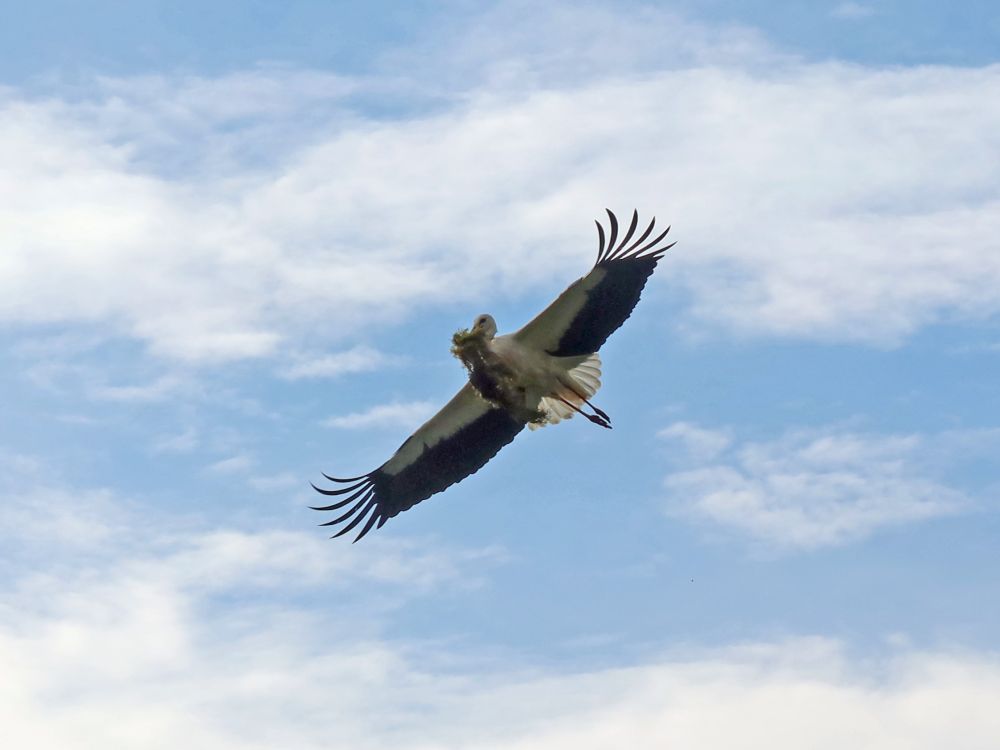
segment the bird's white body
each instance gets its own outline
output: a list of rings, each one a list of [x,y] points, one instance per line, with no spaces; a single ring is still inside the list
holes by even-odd
[[[569,357],[556,357],[537,347],[520,341],[513,333],[488,340],[486,346],[513,374],[519,393],[523,393],[523,408],[528,411],[541,411],[545,420],[529,422],[529,429],[534,429],[572,417],[575,411],[560,399],[578,406],[595,395],[600,386],[601,362],[597,354]]]
[[[477,318],[472,330],[482,329],[479,320],[488,319],[487,335],[482,343],[489,355],[486,359],[494,362],[493,367],[504,372],[486,372],[492,382],[508,377],[515,387],[505,390],[503,407],[522,414],[539,414],[540,418],[526,423],[533,430],[571,418],[576,411],[559,398],[578,406],[593,396],[600,387],[601,361],[597,354],[571,357],[555,357],[536,347],[519,341],[515,334],[493,337],[496,327],[491,316],[482,315]],[[470,382],[453,399],[451,403],[428,421],[385,465],[385,471],[394,474],[412,463],[423,451],[452,436],[471,418],[496,406],[496,402],[486,396]],[[517,403],[509,402],[516,397]]]

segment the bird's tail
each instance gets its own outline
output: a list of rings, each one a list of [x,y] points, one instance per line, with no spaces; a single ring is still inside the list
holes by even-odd
[[[572,406],[581,407],[596,394],[601,385],[601,361],[598,353],[578,357],[566,357],[568,361],[576,361],[563,377],[566,382],[553,393],[542,398],[538,408],[546,415],[546,419],[538,423],[529,423],[528,428],[534,430],[549,424],[554,424],[566,419],[572,418],[576,411]]]

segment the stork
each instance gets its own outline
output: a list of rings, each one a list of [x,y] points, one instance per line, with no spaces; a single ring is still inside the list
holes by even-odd
[[[611,417],[590,402],[600,387],[601,361],[597,352],[609,337],[629,317],[658,261],[673,244],[661,245],[670,227],[647,242],[654,229],[655,217],[637,239],[638,213],[634,211],[629,226],[619,242],[619,225],[615,214],[608,210],[609,230],[597,223],[599,247],[595,265],[530,322],[512,334],[497,336],[497,323],[490,314],[477,315],[471,329],[458,331],[453,337],[452,352],[468,370],[469,382],[436,414],[414,432],[384,464],[369,473],[345,479],[322,474],[329,481],[343,486],[332,490],[313,486],[320,494],[338,498],[333,504],[312,507],[320,511],[334,511],[351,505],[347,511],[321,526],[344,524],[333,537],[344,535],[364,523],[354,542],[393,517],[478,471],[525,428],[536,429],[580,414],[596,425],[611,429]]]

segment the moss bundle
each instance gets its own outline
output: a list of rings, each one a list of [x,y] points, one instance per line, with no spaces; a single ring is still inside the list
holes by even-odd
[[[453,355],[459,359],[471,373],[472,367],[471,363],[476,360],[482,361],[486,340],[485,334],[481,332],[474,332],[468,329],[461,329],[453,334],[451,351]]]
[[[542,423],[547,418],[543,411],[526,407],[523,388],[518,385],[513,372],[504,362],[491,351],[485,333],[462,329],[453,334],[451,353],[460,360],[468,372],[470,381],[481,396],[492,403],[505,409],[513,415],[527,422]]]

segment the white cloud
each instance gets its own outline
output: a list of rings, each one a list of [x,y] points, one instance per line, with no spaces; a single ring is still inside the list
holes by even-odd
[[[565,674],[497,669],[438,669],[412,657],[402,645],[352,634],[351,622],[251,608],[224,616],[204,612],[193,592],[118,574],[105,587],[93,584],[47,613],[28,610],[0,629],[0,660],[5,676],[0,712],[8,741],[23,747],[65,750],[79,747],[130,748],[210,747],[215,748],[433,748],[583,750],[613,747],[654,748],[677,745],[687,748],[880,748],[990,748],[1000,729],[994,705],[1000,698],[1000,667],[996,655],[905,652],[878,662],[849,658],[830,641],[808,639],[716,650],[652,660],[640,666]]]
[[[360,429],[394,427],[399,426],[407,428],[413,428],[418,426],[433,414],[440,406],[428,401],[417,401],[413,402],[396,402],[387,404],[377,405],[365,411],[331,417],[322,423],[326,426],[345,429]]]
[[[8,744],[45,750],[196,747],[233,748],[524,748],[551,750],[617,747],[782,748],[989,748],[1000,732],[1000,658],[993,652],[917,651],[902,638],[861,658],[826,638],[803,638],[712,648],[677,648],[635,664],[568,671],[463,653],[438,644],[385,639],[381,611],[403,598],[444,586],[463,585],[498,554],[495,550],[445,551],[430,545],[374,538],[366,545],[336,545],[311,534],[284,531],[254,532],[207,527],[196,520],[173,520],[121,503],[108,491],[69,492],[50,486],[36,499],[8,491],[22,483],[4,475],[4,508],[20,507],[25,524],[56,535],[22,536],[23,525],[0,524],[5,570],[0,638],[0,720]],[[32,476],[38,469],[30,459],[0,454],[6,468]],[[355,589],[378,601],[374,611],[346,603]],[[100,533],[79,532],[94,524]],[[22,546],[8,544],[15,533]]]
[[[87,490],[73,491],[41,484],[44,480],[39,477],[31,480],[32,489],[23,491],[14,502],[7,498],[0,507],[0,524],[5,530],[1,535],[9,548],[23,548],[27,546],[67,545],[72,548],[98,548],[120,531],[124,523],[122,511],[108,490]],[[76,507],[73,512],[64,512],[70,506]]]
[[[935,470],[943,462],[956,462],[958,456],[943,457],[943,447],[957,439],[952,432],[929,439],[914,435],[875,435],[854,433],[839,429],[790,431],[774,441],[747,442],[733,448],[727,456],[697,454],[689,467],[669,474],[666,479],[670,512],[735,529],[778,548],[799,549],[841,544],[863,538],[882,528],[953,514],[968,508],[972,502],[962,493],[938,480]],[[676,426],[665,431],[669,435],[687,433]]]
[[[283,472],[278,474],[252,476],[248,478],[247,483],[254,489],[260,492],[281,492],[303,487],[303,480],[299,477],[289,472]]]
[[[678,440],[684,448],[689,460],[704,461],[713,459],[728,447],[732,442],[731,430],[714,430],[705,428],[686,422],[676,422],[658,432],[658,437],[665,440]]]
[[[50,485],[48,481],[54,470],[44,462],[35,457],[6,450],[0,446],[0,526],[0,548],[10,553],[48,544],[64,545],[73,549],[98,547],[122,529],[123,511],[110,492],[104,489],[72,489]]]
[[[152,448],[155,453],[189,453],[198,448],[201,443],[201,439],[197,431],[193,428],[189,428],[180,433],[162,436],[154,441]]]
[[[74,569],[74,556],[80,556],[81,568],[59,580],[37,579],[70,592],[93,583],[113,588],[115,574],[161,584],[209,590],[234,586],[291,585],[294,576],[296,586],[345,586],[357,579],[420,588],[470,579],[459,571],[458,562],[497,559],[501,553],[494,549],[429,552],[418,541],[374,539],[365,548],[333,544],[321,533],[277,530],[254,532],[211,526],[203,519],[182,514],[166,515],[156,509],[125,501],[109,489],[65,488],[51,483],[32,458],[0,452],[0,465],[6,471],[0,479],[4,523],[0,523],[0,546],[9,554],[14,541],[22,548],[11,557],[15,562],[25,550],[40,550],[49,558],[45,567]],[[244,456],[237,456],[224,462],[225,467],[249,464]],[[95,550],[101,553],[96,557],[87,556]]]
[[[252,467],[254,462],[249,456],[243,455],[238,455],[217,461],[207,467],[208,471],[213,473],[227,475],[246,471]]]
[[[298,356],[287,366],[280,371],[282,377],[291,380],[314,378],[331,378],[343,375],[374,371],[396,363],[398,359],[367,346],[357,346],[347,350],[317,357]]]
[[[625,12],[613,3],[535,3],[524,0],[505,0],[479,7],[472,13],[451,13],[410,46],[389,54],[387,62],[409,87],[445,97],[485,90],[499,96],[516,95],[524,90],[573,88],[581,83],[656,70],[722,65],[769,67],[786,60],[755,28],[735,25],[705,25],[664,9],[634,5]],[[605,54],[612,47],[617,54]]]
[[[837,4],[831,11],[831,16],[841,19],[850,20],[857,20],[871,17],[875,12],[871,6],[855,2],[848,1]]]
[[[127,403],[157,402],[165,399],[178,390],[183,384],[179,378],[171,376],[163,376],[149,383],[138,385],[96,385],[90,388],[89,393],[90,397],[97,400],[122,402]]]
[[[336,547],[315,534],[280,531],[249,533],[230,529],[212,530],[190,521],[145,518],[116,502],[109,492],[72,492],[46,488],[39,498],[8,493],[0,507],[20,509],[19,525],[2,524],[5,581],[0,625],[0,721],[7,741],[33,747],[270,747],[296,745],[295,738],[316,741],[324,730],[317,714],[325,678],[344,686],[340,705],[361,708],[350,692],[399,671],[399,656],[365,633],[372,614],[353,606],[341,619],[324,617],[291,604],[279,606],[298,591],[323,589],[340,592],[359,584],[383,587],[383,607],[451,580],[461,586],[470,579],[464,570],[483,553],[459,554],[376,540],[362,551],[347,544]],[[262,721],[251,729],[245,726],[239,715],[249,708]],[[288,689],[276,712],[272,701]],[[276,738],[288,734],[291,745]]]
[[[7,89],[0,97],[0,221],[6,248],[0,259],[0,322],[87,322],[105,335],[136,338],[164,357],[207,363],[300,350],[305,339],[342,340],[431,304],[468,307],[473,312],[498,295],[556,291],[587,267],[594,242],[590,221],[606,203],[673,221],[680,241],[659,277],[687,290],[691,303],[681,323],[690,329],[892,344],[933,321],[990,317],[999,311],[1000,182],[992,166],[1000,152],[1000,68],[880,68],[781,59],[748,32],[707,30],[651,10],[631,19],[599,8],[578,14],[561,5],[537,19],[531,14],[486,59],[481,75],[418,91],[434,104],[406,118],[380,119],[344,109],[347,93],[375,96],[402,84],[392,76],[349,81],[309,71],[255,70],[214,79],[187,76],[105,80],[86,97],[37,99]],[[683,54],[658,62],[663,44],[616,44],[679,36],[693,38]],[[440,70],[477,53],[458,42],[423,62]],[[489,12],[454,40],[490,36]],[[517,24],[515,3],[495,12],[502,23]],[[594,54],[598,37],[629,54]],[[559,45],[542,33],[562,28]],[[276,137],[295,121],[295,138]]]

